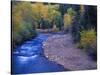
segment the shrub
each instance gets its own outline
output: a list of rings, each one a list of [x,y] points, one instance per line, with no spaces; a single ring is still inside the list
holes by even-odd
[[[33,22],[32,11],[32,7],[30,3],[28,2],[18,2],[17,4],[13,6],[12,11],[12,30],[13,36],[12,34],[13,44],[13,48],[14,48],[19,45],[26,40],[34,36],[36,36],[36,32],[34,27],[33,29]]]
[[[80,40],[80,45],[84,48],[86,49],[90,47],[95,48],[96,46],[96,34],[94,29],[90,29],[92,30],[84,30],[79,34],[81,35]]]
[[[84,30],[79,34],[81,35],[80,40],[80,44],[78,44],[79,48],[83,48],[90,56],[93,56],[91,57],[95,60],[97,60],[97,44],[96,33],[94,29],[90,29],[92,30]]]

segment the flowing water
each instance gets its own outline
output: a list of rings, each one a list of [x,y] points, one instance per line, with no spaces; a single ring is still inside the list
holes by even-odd
[[[63,71],[65,70],[64,67],[54,62],[48,60],[44,55],[43,48],[42,49],[43,45],[43,41],[47,40],[48,36],[49,35],[44,34],[40,33],[42,34],[39,34],[36,38],[29,40],[25,42],[19,47],[13,50],[15,51],[12,53],[12,65],[11,63],[12,67],[12,74],[22,74],[35,73],[50,72],[54,72]]]

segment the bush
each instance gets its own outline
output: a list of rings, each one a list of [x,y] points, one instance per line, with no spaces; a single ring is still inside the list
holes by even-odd
[[[80,40],[80,44],[79,42],[78,47],[83,49],[95,60],[97,60],[97,44],[96,33],[94,29],[90,29],[92,30],[84,30],[79,34],[81,35]]]
[[[26,40],[27,40],[33,37],[34,36],[36,36],[36,32],[34,27],[33,29],[33,22],[32,11],[32,7],[30,3],[28,2],[18,2],[17,4],[13,6],[12,11],[12,30],[13,36],[12,34],[13,44],[13,48],[17,47],[19,45]]]
[[[81,35],[80,39],[80,43],[81,47],[87,49],[91,47],[94,48],[96,48],[96,34],[94,29],[90,29],[92,30],[84,30],[79,34]]]

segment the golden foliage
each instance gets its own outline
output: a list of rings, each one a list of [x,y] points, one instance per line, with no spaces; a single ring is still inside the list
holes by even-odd
[[[88,31],[85,30],[81,32],[80,45],[84,48],[93,47],[91,48],[96,47],[96,34],[94,29],[90,29],[92,30],[86,30]]]
[[[69,28],[70,24],[71,26],[72,20],[73,18],[76,13],[75,12],[72,8],[70,8],[66,11],[68,12],[64,15],[64,29],[67,30],[65,29]]]
[[[33,23],[32,12],[32,8],[30,3],[28,2],[18,2],[18,4],[14,5],[12,9],[12,30],[13,34],[12,38],[13,38],[14,47],[19,44],[23,41],[29,38],[30,37],[34,36],[35,34],[32,33],[34,32],[32,26],[33,28],[32,23]]]
[[[72,19],[71,15],[67,14],[65,14],[64,17],[64,27],[65,29],[71,25]]]
[[[43,4],[43,3],[36,3],[32,5],[33,15],[34,19],[39,20],[41,19],[41,17],[45,19],[48,17],[48,6],[44,5]]]
[[[33,16],[34,20],[38,23],[37,24],[41,22],[41,19],[46,20],[50,23],[53,21],[54,21],[55,17],[60,16],[61,15],[59,11],[57,11],[59,6],[57,5],[50,5],[52,4],[44,5],[44,4],[40,2],[41,3],[34,3],[32,6]]]

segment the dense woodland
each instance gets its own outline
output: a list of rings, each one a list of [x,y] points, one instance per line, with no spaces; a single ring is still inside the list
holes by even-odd
[[[13,48],[15,48],[21,44],[25,41],[32,38],[37,36],[39,30],[45,30],[45,32],[58,32],[60,31],[66,33],[64,34],[71,33],[73,37],[73,40],[76,44],[78,48],[81,48],[87,52],[92,52],[95,57],[97,53],[97,19],[97,8],[96,6],[84,5],[80,5],[64,4],[50,3],[46,3],[24,2],[12,1],[12,36],[13,42],[12,40]]]

